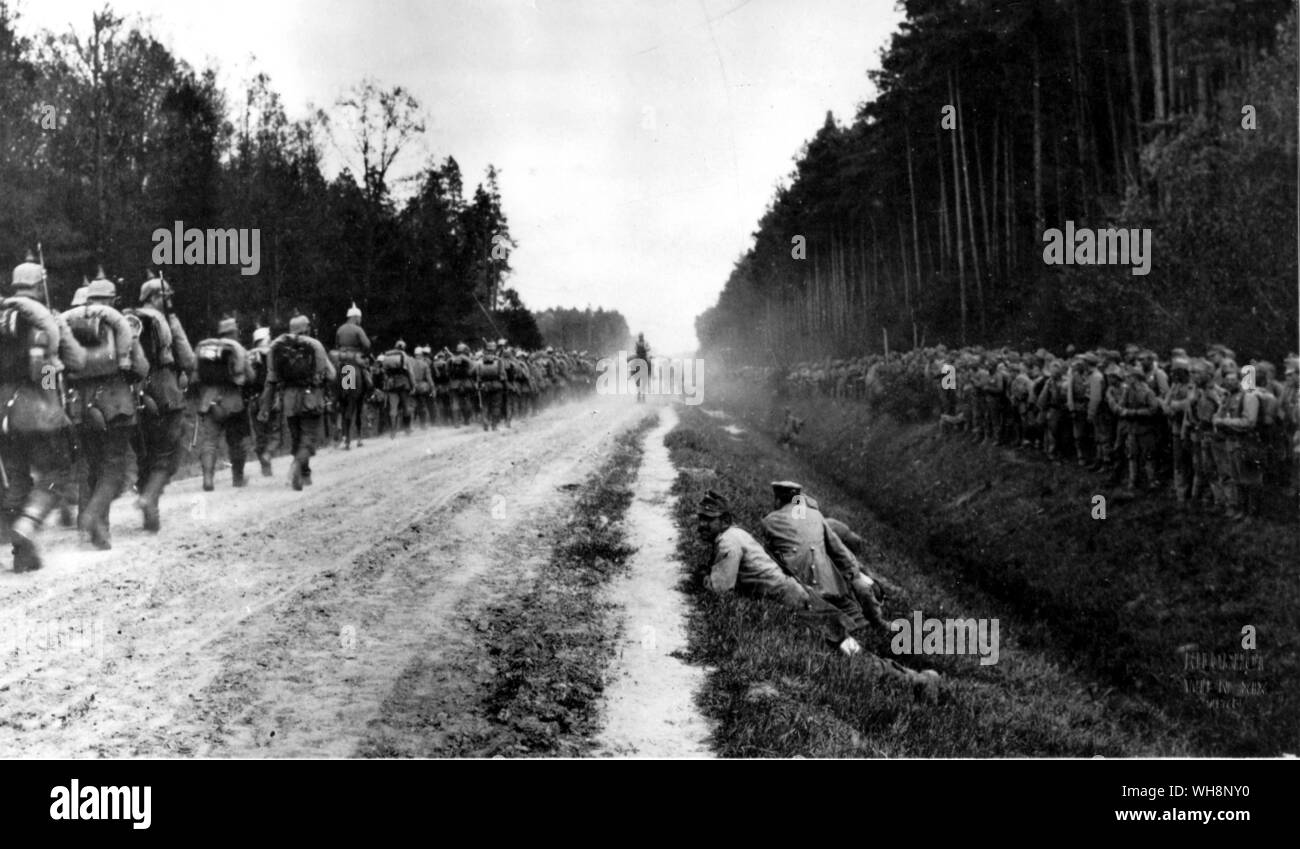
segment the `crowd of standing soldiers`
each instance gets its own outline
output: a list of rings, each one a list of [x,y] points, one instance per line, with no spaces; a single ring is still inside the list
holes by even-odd
[[[220,444],[224,442],[230,463],[232,487],[244,487],[249,443],[267,478],[276,447],[284,447],[291,457],[289,483],[296,491],[312,484],[311,459],[333,429],[338,437],[349,436],[340,399],[359,387],[379,430],[411,432],[412,423],[463,426],[479,420],[486,431],[593,387],[596,362],[584,352],[512,349],[505,340],[487,342],[477,353],[460,343],[455,353],[421,346],[407,357],[403,341],[385,354],[373,357],[354,305],[330,352],[315,337],[307,317],[297,314],[274,340],[268,327],[255,328],[250,349],[243,346],[235,318],[221,319],[216,334],[193,345],[172,306],[173,290],[163,278],[151,276],[141,285],[136,305],[118,310],[119,285],[102,273],[77,290],[66,312],[51,305],[44,267],[31,257],[13,270],[10,296],[0,301],[0,539],[12,545],[14,572],[33,571],[44,565],[39,540],[46,519],[57,510],[61,524],[77,527],[87,545],[110,550],[109,507],[127,488],[130,456],[134,453],[136,502],[145,532],[160,531],[160,497],[181,464],[190,414],[195,419],[189,449],[197,448],[205,492],[213,490]]]
[[[1062,357],[1041,348],[1033,352],[971,347],[951,350],[942,345],[907,352],[800,363],[788,368],[764,370],[779,394],[793,398],[821,396],[862,402],[905,419],[939,419],[943,432],[980,442],[1038,452],[1057,462],[1072,462],[1104,475],[1111,486],[1123,486],[1127,492],[1172,490],[1179,505],[1218,510],[1235,519],[1259,514],[1263,494],[1270,489],[1294,498],[1300,494],[1300,361],[1294,353],[1286,357],[1281,377],[1272,363],[1261,359],[1240,365],[1232,349],[1215,344],[1198,357],[1176,347],[1164,358],[1138,345],[1076,352],[1072,345]]]

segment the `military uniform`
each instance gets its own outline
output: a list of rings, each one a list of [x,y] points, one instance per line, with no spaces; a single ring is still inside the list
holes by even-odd
[[[827,525],[820,511],[789,482],[778,482],[773,485],[778,500],[790,499],[768,514],[761,522],[764,544],[782,566],[803,585],[843,611],[861,626],[869,622],[887,630],[878,602],[870,589],[871,581],[863,575],[860,565],[838,537]]]
[[[278,392],[290,434],[292,457],[290,483],[296,491],[312,483],[310,461],[318,445],[324,440],[324,385],[335,378],[336,374],[325,350],[319,341],[308,335],[309,323],[304,316],[296,316],[290,323],[290,331],[277,338],[271,347],[267,380],[263,395],[260,416],[266,416],[271,406],[271,394]],[[284,349],[296,340],[302,340],[314,350],[315,362],[310,378],[297,379],[287,375],[282,376]]]
[[[219,443],[224,439],[232,469],[232,485],[239,488],[245,485],[244,469],[246,460],[245,441],[251,436],[250,413],[244,401],[244,387],[254,379],[247,352],[236,339],[238,329],[233,319],[225,319],[219,326],[219,338],[207,339],[200,342],[196,352],[197,364],[194,379],[198,387],[199,399],[197,410],[199,454],[205,491],[212,491]]]
[[[0,394],[5,399],[0,426],[0,461],[4,470],[5,493],[0,501],[0,528],[12,544],[14,572],[37,570],[43,565],[38,546],[39,529],[69,484],[73,468],[68,429],[70,425],[59,393],[64,368],[75,370],[84,367],[86,352],[70,333],[63,333],[55,315],[36,299],[36,291],[44,282],[44,269],[29,259],[13,269],[12,296],[0,303],[6,319],[14,316],[13,325],[5,321],[5,340],[0,347]],[[27,333],[8,339],[9,326],[26,326]]]
[[[265,420],[259,417],[269,364],[270,328],[261,327],[255,330],[253,336],[254,347],[248,350],[248,358],[250,378],[244,386],[244,399],[249,409],[249,416],[252,420],[254,448],[264,478],[272,476],[271,451],[272,436],[278,436],[279,431],[277,411],[269,411]]]
[[[411,360],[411,371],[413,386],[410,396],[410,400],[413,407],[413,416],[422,428],[427,428],[434,421],[434,387],[432,377],[432,368],[427,347],[417,347]]]
[[[159,500],[165,487],[179,467],[184,425],[185,400],[179,377],[195,368],[194,353],[179,319],[170,312],[171,289],[163,280],[149,279],[142,286],[140,296],[142,306],[133,312],[142,322],[141,343],[149,363],[149,374],[144,386],[144,402],[139,431],[133,443],[136,450],[141,486],[137,506],[142,512],[144,529],[156,532],[160,527]]]
[[[76,431],[84,477],[77,524],[96,548],[110,549],[109,505],[125,488],[130,441],[137,422],[138,397],[135,385],[148,377],[149,364],[127,319],[110,305],[116,294],[116,287],[101,275],[87,287],[87,302],[62,314],[74,337],[79,337],[87,350],[87,364],[77,372],[69,372],[69,409]]]
[[[467,344],[461,343],[457,346],[456,354],[449,359],[449,387],[451,394],[451,414],[457,426],[470,424],[476,412],[474,382],[472,373],[473,363],[470,357]]]
[[[1139,471],[1144,471],[1148,488],[1156,488],[1155,471],[1156,429],[1160,408],[1159,401],[1152,387],[1141,374],[1139,366],[1131,371],[1122,393],[1118,413],[1122,430],[1128,463],[1128,488],[1133,491],[1138,487]]]
[[[1212,421],[1217,433],[1224,435],[1223,448],[1228,460],[1226,465],[1227,477],[1226,485],[1231,516],[1258,515],[1260,491],[1263,482],[1262,471],[1262,450],[1258,430],[1261,403],[1259,391],[1243,389],[1235,380],[1237,372],[1232,368],[1225,375],[1227,394]]]
[[[482,359],[474,365],[473,374],[474,384],[482,406],[482,424],[484,430],[495,430],[505,414],[504,407],[507,401],[504,364],[497,355],[497,344],[489,340]]]
[[[391,429],[390,438],[396,439],[398,430],[402,428],[409,436],[411,432],[411,393],[414,387],[413,358],[405,352],[405,342],[399,341],[396,347],[384,353],[381,358],[384,380],[384,389],[387,401],[388,422]]]

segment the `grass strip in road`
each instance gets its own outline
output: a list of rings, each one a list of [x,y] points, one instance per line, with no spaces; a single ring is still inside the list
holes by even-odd
[[[633,487],[641,462],[643,436],[656,420],[649,416],[617,438],[610,456],[579,488],[572,515],[554,537],[560,541],[529,592],[487,612],[488,649],[497,672],[486,702],[486,719],[492,728],[488,747],[456,754],[475,756],[576,756],[588,751],[599,726],[599,707],[607,670],[617,646],[616,607],[603,597],[604,586],[626,568],[633,549],[627,545],[622,522],[633,496]]]

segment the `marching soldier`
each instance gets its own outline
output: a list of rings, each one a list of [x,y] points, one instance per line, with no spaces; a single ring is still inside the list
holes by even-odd
[[[402,340],[398,340],[393,348],[382,355],[381,361],[384,377],[384,388],[387,398],[388,417],[391,428],[391,438],[396,440],[398,428],[403,429],[407,435],[411,434],[411,393],[414,387],[413,360],[406,352],[406,343]]]
[[[232,470],[232,487],[243,487],[246,483],[244,473],[246,458],[245,440],[251,435],[250,412],[244,401],[244,389],[255,377],[246,351],[238,341],[238,326],[234,317],[220,320],[217,338],[203,339],[196,348],[196,379],[199,390],[197,413],[199,417],[198,438],[203,491],[213,491],[218,446],[224,435]]]
[[[454,422],[457,426],[470,424],[475,411],[474,400],[475,396],[472,373],[473,363],[469,355],[469,347],[462,341],[457,345],[456,352],[449,362],[451,401],[451,411]]]
[[[277,391],[288,424],[293,458],[291,466],[290,482],[295,491],[312,484],[310,460],[324,436],[324,385],[335,378],[335,371],[322,344],[309,335],[310,323],[306,316],[296,315],[290,321],[289,332],[277,338],[270,349],[268,374],[259,409],[259,420],[265,421],[272,406],[272,397]]]
[[[433,402],[434,410],[434,421],[438,424],[454,424],[452,393],[451,394],[449,364],[450,352],[444,347],[434,355],[431,365],[431,371],[434,390]]]
[[[85,366],[85,351],[70,332],[64,334],[54,314],[36,298],[45,280],[44,268],[29,257],[13,270],[11,296],[0,303],[0,392],[6,400],[0,423],[0,480],[5,486],[0,508],[0,531],[12,543],[14,572],[24,572],[43,567],[37,539],[43,523],[67,488],[73,470],[67,432],[70,422],[63,407],[60,384],[64,367],[77,370]]]
[[[144,529],[153,532],[160,530],[159,500],[164,489],[178,468],[183,437],[185,401],[179,376],[190,373],[195,367],[194,353],[179,319],[172,312],[172,289],[165,281],[151,277],[140,287],[140,307],[133,312],[141,322],[140,342],[149,364],[149,372],[144,387],[144,407],[136,440],[139,477],[144,482],[135,505],[142,511]]]
[[[497,355],[497,342],[488,340],[482,359],[474,365],[473,374],[475,389],[482,407],[482,424],[485,431],[490,429],[495,431],[500,421],[505,415],[504,407],[506,403],[505,370],[503,363]]]
[[[251,377],[244,386],[244,399],[249,411],[249,416],[253,422],[254,448],[263,477],[271,477],[273,473],[270,448],[273,433],[278,433],[278,427],[269,420],[276,418],[274,409],[265,421],[258,416],[261,410],[261,397],[265,387],[269,364],[268,360],[271,334],[269,327],[257,327],[253,333],[253,346],[248,352],[249,373]]]
[[[413,417],[420,425],[421,429],[427,429],[434,421],[434,387],[432,377],[432,366],[430,356],[430,349],[426,346],[417,346],[414,352],[415,356],[411,359],[411,371],[413,383],[410,398],[414,408]]]
[[[62,314],[73,336],[87,350],[84,367],[69,374],[69,408],[76,430],[85,469],[84,498],[79,504],[78,527],[96,548],[110,550],[109,507],[125,487],[130,440],[137,421],[138,396],[135,385],[148,377],[148,362],[126,317],[111,306],[117,296],[116,286],[101,273],[86,288],[84,302]]]

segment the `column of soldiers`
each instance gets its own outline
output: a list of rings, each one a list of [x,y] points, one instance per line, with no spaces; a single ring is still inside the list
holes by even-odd
[[[1197,358],[1177,347],[1162,360],[1154,351],[1130,344],[1121,351],[1109,349],[1077,351],[1071,345],[1062,357],[1041,348],[1032,352],[972,347],[952,351],[941,345],[899,353],[801,363],[766,375],[781,395],[856,400],[906,418],[938,417],[945,432],[964,434],[973,441],[1036,451],[1057,462],[1072,462],[1104,475],[1109,484],[1131,492],[1172,490],[1179,505],[1217,510],[1235,519],[1259,515],[1263,493],[1270,488],[1292,497],[1300,495],[1300,358],[1289,354],[1280,377],[1273,363],[1261,359],[1240,366],[1232,349],[1215,344]]]
[[[110,505],[128,486],[129,454],[136,457],[135,493],[144,531],[161,530],[160,500],[187,447],[198,454],[204,491],[216,489],[217,463],[223,442],[230,462],[232,487],[244,487],[249,442],[264,476],[271,476],[273,446],[288,441],[291,485],[297,491],[312,484],[311,458],[325,441],[331,403],[346,365],[362,382],[363,397],[376,397],[387,415],[380,419],[394,435],[400,429],[479,422],[490,430],[594,384],[595,361],[584,353],[547,350],[531,353],[497,339],[476,353],[460,343],[457,354],[420,345],[411,357],[400,340],[388,354],[395,358],[374,358],[355,304],[336,334],[333,356],[313,337],[306,316],[293,316],[287,332],[272,340],[270,328],[255,328],[250,349],[242,346],[235,318],[221,319],[214,335],[193,346],[173,307],[173,289],[163,278],[151,276],[141,285],[135,305],[118,310],[122,286],[101,272],[77,291],[68,310],[59,313],[50,303],[44,266],[30,257],[12,271],[10,295],[0,303],[0,484],[0,541],[12,545],[14,571],[33,571],[43,566],[39,538],[47,516],[58,508],[87,543],[100,550],[111,549]],[[187,434],[188,399],[195,401],[193,431]]]
[[[453,351],[444,346],[435,353],[431,344],[417,345],[409,355],[402,339],[380,357],[369,358],[370,342],[354,336],[360,329],[360,310],[339,329],[332,360],[353,356],[365,364],[370,385],[366,393],[376,432],[386,432],[395,438],[399,430],[409,434],[416,424],[422,429],[434,426],[461,427],[481,426],[485,431],[511,427],[515,419],[532,416],[547,406],[595,390],[596,360],[585,352],[559,351],[551,347],[533,353],[504,339],[486,340],[481,348],[473,351],[467,343],[459,342]]]

